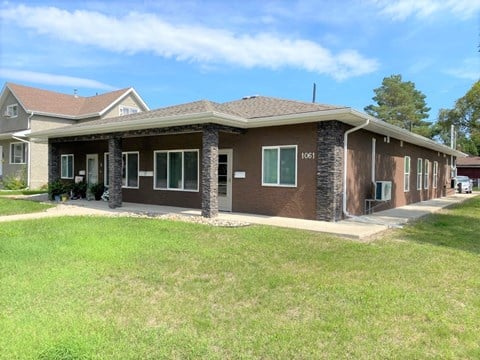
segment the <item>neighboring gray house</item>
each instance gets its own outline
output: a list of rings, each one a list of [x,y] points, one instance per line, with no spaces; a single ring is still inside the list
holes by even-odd
[[[131,114],[150,110],[146,104],[133,88],[127,88],[89,97],[64,94],[6,82],[0,96],[0,180],[10,177],[25,177],[28,187],[35,189],[47,184],[48,180],[48,145],[30,142],[27,136],[30,132],[40,131],[90,121]],[[87,160],[95,162],[93,158]],[[96,177],[95,173],[89,175]]]

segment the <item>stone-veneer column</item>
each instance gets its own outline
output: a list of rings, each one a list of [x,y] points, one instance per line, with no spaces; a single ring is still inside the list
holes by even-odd
[[[59,179],[60,179],[60,170],[61,162],[60,155],[59,153],[57,144],[53,143],[49,139],[48,144],[48,182],[51,183]]]
[[[108,139],[109,163],[109,207],[111,208],[122,207],[122,141],[121,137],[117,136],[113,136]]]
[[[204,125],[202,136],[202,216],[210,218],[218,216],[218,145],[219,135],[217,127],[211,124]]]
[[[337,121],[317,122],[317,170],[316,177],[317,181],[316,198],[316,219],[326,221],[337,221],[343,218],[342,208],[343,194],[343,156],[344,134],[347,129],[346,125]]]

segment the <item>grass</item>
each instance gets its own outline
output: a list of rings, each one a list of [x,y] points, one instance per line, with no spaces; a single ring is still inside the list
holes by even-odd
[[[202,225],[151,219],[86,217],[49,219],[5,223],[0,226],[0,359],[327,359],[340,358],[363,359],[437,359],[480,358],[480,306],[480,198],[476,197],[461,206],[386,235],[369,243],[361,243],[309,232],[257,226],[238,228],[216,228]]]
[[[45,190],[0,190],[0,196],[19,195],[27,195],[44,194],[48,192]]]
[[[32,213],[44,211],[52,207],[52,205],[44,203],[37,202],[24,200],[16,200],[4,198],[0,198],[0,216],[19,214]]]

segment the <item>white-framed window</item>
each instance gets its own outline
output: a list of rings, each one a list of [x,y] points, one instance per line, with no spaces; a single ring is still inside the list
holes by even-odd
[[[72,154],[63,154],[65,155],[61,155],[61,178],[64,179],[73,179],[74,175],[74,155]]]
[[[139,188],[139,152],[122,152],[122,186],[126,188]]]
[[[120,116],[132,114],[137,113],[140,111],[137,107],[131,106],[120,105],[119,110],[119,114]]]
[[[405,156],[404,159],[404,192],[409,192],[410,188],[410,176],[411,160],[409,156]]]
[[[27,160],[28,146],[28,144],[24,142],[16,142],[10,144],[10,164],[26,164]]]
[[[6,107],[6,111],[5,111],[4,115],[11,118],[14,118],[18,116],[18,104],[11,104]]]
[[[195,149],[190,150],[180,150],[154,151],[154,189],[159,190],[197,191],[199,188],[199,150]]]
[[[433,163],[433,185],[432,185],[434,189],[436,189],[438,185],[438,163],[439,162],[435,161]]]
[[[107,188],[109,185],[109,153],[104,153],[104,163],[103,167],[104,171],[104,184]]]
[[[420,158],[418,158],[417,161],[417,190],[421,190],[422,188],[423,167],[423,160]]]
[[[139,188],[139,152],[122,152],[122,187],[127,188]],[[109,152],[104,153],[104,185],[108,187],[109,185],[109,161],[110,163]]]
[[[427,189],[429,188],[429,184],[430,166],[430,161],[427,159],[425,159],[425,163],[424,178],[424,188]]]
[[[297,183],[297,145],[286,145],[284,146],[266,146],[262,147],[262,186],[275,186],[296,187]]]

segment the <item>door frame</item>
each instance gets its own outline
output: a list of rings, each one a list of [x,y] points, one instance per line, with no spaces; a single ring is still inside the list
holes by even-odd
[[[95,159],[96,167],[96,173],[97,179],[96,183],[99,183],[99,171],[98,154],[87,154],[86,157],[86,167],[85,165],[86,171],[86,176],[85,183],[86,181],[87,185],[91,185],[89,182],[89,169],[88,162],[89,158],[91,158]]]
[[[232,177],[233,159],[233,149],[218,149],[218,155],[227,155],[227,196],[223,200],[225,201],[220,201],[220,196],[218,196],[218,207],[219,211],[223,211],[232,212],[232,181],[233,175]]]

